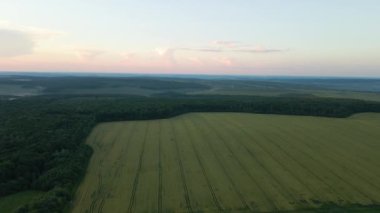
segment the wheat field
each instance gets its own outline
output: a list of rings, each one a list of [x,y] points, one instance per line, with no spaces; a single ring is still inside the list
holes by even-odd
[[[343,206],[352,204],[371,205],[380,203],[380,122],[380,114],[359,114],[345,119],[301,116],[265,115],[242,113],[191,113],[168,119],[103,123],[98,125],[88,138],[87,142],[94,150],[86,175],[77,192],[73,205],[72,212],[197,212],[268,212],[317,208],[325,204],[334,204]]]

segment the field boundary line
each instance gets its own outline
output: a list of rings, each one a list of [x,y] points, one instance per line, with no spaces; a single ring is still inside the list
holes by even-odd
[[[361,124],[363,127],[368,126],[371,128],[375,128],[379,129],[380,127],[380,126],[368,121],[369,120],[357,120],[351,119],[350,122],[347,122],[348,125],[349,123],[352,127],[354,122],[357,123]],[[364,135],[366,136],[371,135],[371,136],[376,138],[380,138],[380,134],[377,134],[371,131],[368,131],[368,128],[363,128],[362,130],[357,132],[357,135]],[[378,150],[380,147],[380,143],[367,143],[367,141],[363,141],[367,146],[365,147],[369,147],[369,150]],[[342,136],[344,136],[343,133]],[[348,121],[348,118],[347,120]]]
[[[159,120],[158,122],[159,126],[158,139],[158,173],[159,178],[158,193],[158,212],[161,213],[162,211],[162,194],[163,196],[162,187],[163,178],[162,171],[162,143],[161,136],[162,120]]]
[[[362,158],[360,162],[358,161],[354,161],[358,164],[357,165],[353,164],[355,166],[356,170],[360,170],[360,173],[354,172],[350,169],[347,169],[346,165],[339,163],[343,160],[348,160],[346,156],[342,158],[343,154],[347,156],[347,153],[336,148],[334,148],[335,152],[340,153],[342,154],[335,155],[340,159],[339,162],[338,162],[332,158],[324,152],[322,153],[333,162],[343,169],[347,170],[352,174],[356,176],[364,182],[376,188],[380,191],[380,186],[374,185],[371,180],[367,180],[369,179],[359,174],[363,172],[372,177],[373,175],[372,173],[367,171],[366,169],[361,169],[364,168],[369,164],[372,164],[374,162],[363,162]],[[316,139],[310,136],[307,136],[307,138],[313,141],[319,142],[321,141],[314,140]],[[280,127],[276,127],[282,131],[287,131]],[[313,148],[309,145],[305,143],[305,144],[309,149]],[[379,167],[374,167],[371,165],[371,168],[375,169]],[[375,173],[378,173],[377,169]],[[377,176],[375,174],[375,180]],[[295,137],[299,137],[297,136],[292,136]],[[321,136],[325,138],[327,137]],[[324,140],[320,140],[323,141],[324,143]]]
[[[291,145],[293,148],[299,150],[299,152],[304,153],[304,155],[310,156],[309,157],[309,158],[316,162],[319,162],[319,164],[324,165],[324,168],[328,169],[333,176],[335,176],[335,177],[349,186],[350,186],[360,194],[364,197],[368,198],[372,203],[373,201],[373,200],[350,183],[348,182],[338,175],[331,169],[322,162],[319,160],[315,158],[311,155],[310,154],[303,151],[297,148],[296,146],[292,145]],[[308,148],[310,149],[309,146]]]
[[[172,120],[168,119],[169,123],[171,128],[170,128],[173,132],[175,147],[178,159],[178,162],[180,170],[181,177],[183,188],[185,192],[185,199],[187,207],[187,209],[191,212],[193,212],[192,206],[191,205],[189,193],[186,181],[186,178],[184,170],[183,165],[182,159],[179,150],[179,148],[177,140],[177,134],[175,130],[175,128],[172,122]]]
[[[359,144],[355,143],[354,142],[350,140],[350,138],[343,134],[338,134],[339,137],[343,139],[348,139],[348,142],[356,147],[361,149],[361,150],[366,152],[369,151],[373,154],[374,150],[377,150],[377,148],[372,148],[367,145],[369,144],[362,144],[364,143]],[[364,158],[367,156],[356,156],[362,163],[360,164],[365,164],[365,165],[369,164],[373,164],[370,166],[374,166],[374,168],[379,168],[380,166],[380,164],[374,159]],[[340,149],[336,147],[334,149],[341,153],[342,153],[341,149]],[[312,138],[315,142],[315,139],[314,138],[309,136],[309,138]],[[309,128],[305,127],[303,128],[309,130]],[[337,140],[341,145],[342,143],[339,141],[341,140]],[[366,142],[366,140],[362,140],[362,142]],[[298,129],[300,129],[299,125],[297,125],[298,127]],[[317,128],[321,129],[318,125]],[[323,134],[322,137],[326,138]],[[346,144],[342,144],[344,145],[346,145]],[[347,146],[342,146],[345,147]],[[378,154],[377,152],[376,154]],[[366,150],[363,150],[364,149]],[[356,161],[357,163],[357,160]]]
[[[128,154],[130,149],[129,148],[131,144],[131,140],[134,135],[137,124],[137,122],[132,121],[131,127],[130,127],[128,132],[127,135],[128,136],[125,141],[126,141],[126,145],[121,152],[121,153],[117,159],[117,161],[120,161],[123,155],[127,155]],[[119,174],[120,170],[122,167],[123,166],[119,166],[115,172],[115,176],[117,174]]]
[[[124,153],[127,154],[129,150],[129,147],[131,143],[131,139],[133,135],[135,129],[137,125],[136,121],[135,123],[134,121],[133,124],[128,133],[128,135],[127,140],[126,138],[127,143],[125,147],[122,151],[121,153]],[[121,165],[119,166],[118,167],[115,172],[115,176],[120,175],[119,173],[122,166]],[[117,161],[120,161],[122,157],[122,154],[120,154],[118,158],[117,157]]]
[[[145,133],[143,139],[142,150],[140,153],[139,159],[138,166],[134,180],[133,184],[132,193],[130,199],[128,208],[128,212],[132,212],[135,201],[135,197],[138,186],[139,180],[140,170],[141,172],[143,158],[145,149],[145,145],[148,132],[150,122],[148,121],[147,125],[146,126]]]
[[[224,174],[227,178],[231,185],[232,185],[235,192],[238,196],[244,208],[251,210],[252,210],[251,208],[246,201],[244,197],[229,174],[227,171],[227,170],[223,164],[219,156],[220,156],[220,153],[217,151],[215,151],[214,147],[210,144],[209,140],[206,139],[208,147],[209,147],[215,157],[215,158],[222,169]],[[193,127],[193,128],[198,129],[201,133],[202,131],[202,135],[205,136],[204,130],[196,126],[192,118],[191,118],[189,119],[188,119]]]
[[[257,131],[261,136],[261,137],[267,141],[271,141],[274,146],[275,147],[282,152],[284,156],[285,156],[295,163],[295,165],[299,166],[309,173],[310,175],[314,177],[316,175],[313,173],[311,173],[310,169],[308,169],[304,166],[291,155],[281,146],[279,146],[277,142],[271,138],[266,136],[266,135],[259,130]],[[309,191],[311,195],[312,195],[316,198],[320,199],[320,196],[315,193],[313,192],[318,190],[310,188],[309,185],[304,182],[298,175],[294,174],[292,170],[285,164],[281,163],[281,161],[277,159],[276,158],[276,162],[285,170],[302,186]],[[318,178],[319,181],[327,186],[328,186],[325,182],[319,179]],[[240,127],[242,125],[236,124]],[[268,153],[268,152],[265,148],[264,150]],[[251,135],[248,132],[247,135]],[[312,200],[309,201],[313,202]],[[252,136],[249,137],[252,138]]]
[[[354,172],[351,170],[347,170],[351,174],[356,176],[356,179],[360,180],[363,183],[371,186],[379,190],[380,192],[380,188],[379,187],[372,184],[371,181],[369,181],[364,178],[355,172]],[[356,191],[360,193],[366,197],[374,203],[377,203],[365,193],[360,190],[360,187],[355,186],[347,180],[344,181],[344,182],[355,189]],[[346,169],[344,165],[342,165],[335,160],[328,156],[329,155],[324,154],[325,157],[330,159],[331,162],[333,162],[342,169]],[[311,148],[310,145],[305,143],[301,143],[303,144],[311,150],[312,150],[312,146]],[[340,177],[338,178],[343,180],[343,178],[342,177],[336,174],[334,175]],[[326,169],[327,167],[331,172],[332,168],[331,170],[327,165]],[[309,136],[308,139],[313,138]],[[281,129],[279,126],[278,129]],[[315,139],[312,140],[315,141]],[[293,137],[295,137],[294,135]]]
[[[342,196],[341,194],[334,189],[335,188],[330,185],[332,184],[329,184],[322,179],[324,178],[322,178],[314,172],[307,167],[302,164],[298,161],[295,161],[299,163],[299,165],[307,171],[309,171],[311,175],[315,177],[322,183],[323,183],[329,187],[329,189],[333,190],[336,193],[341,196]],[[303,152],[300,153],[302,153],[311,159],[312,161],[317,162],[316,160],[310,157],[310,155],[307,155]],[[271,140],[270,138],[269,140],[273,142],[272,138]],[[294,150],[294,147],[295,146],[291,145],[293,148]],[[301,152],[298,150],[300,149],[296,149],[299,151],[297,152]],[[241,126],[240,124],[239,126]],[[262,133],[261,135],[263,135]],[[344,195],[343,197],[345,197]],[[267,137],[266,138],[267,140]]]
[[[219,212],[223,212],[224,211],[220,203],[217,198],[213,187],[209,179],[206,174],[206,171],[202,162],[198,151],[195,146],[193,142],[194,139],[192,135],[187,131],[186,132],[187,136],[188,135],[191,146],[195,154],[195,156],[201,168],[202,173],[205,178],[207,184],[212,196],[214,203],[216,206]],[[187,123],[186,125],[186,121],[183,121],[183,125],[187,130],[189,129]],[[184,120],[186,120],[185,118]]]
[[[246,143],[243,142],[239,140],[235,140],[240,144],[241,144],[250,155],[250,156],[258,162],[265,171],[269,174],[282,190],[278,191],[283,195],[283,197],[291,198],[295,205],[296,204],[300,204],[299,201],[292,192],[281,183],[270,170],[268,170],[258,158],[256,158],[255,154],[247,147]],[[278,160],[274,158],[272,154],[262,147],[262,145],[257,142],[256,139],[252,138],[251,135],[248,134],[244,128],[239,128],[244,135],[251,141],[257,145],[263,151],[275,162],[282,168],[286,171],[286,169],[284,169],[282,164],[278,162]],[[234,121],[230,120],[231,126],[235,126],[235,130],[237,126],[236,127],[237,122],[232,122]],[[282,193],[280,192],[285,192],[286,196]]]
[[[248,172],[247,168],[239,159],[236,155],[235,153],[227,143],[224,138],[220,136],[220,132],[215,129],[214,126],[211,125],[207,125],[210,126],[211,131],[215,132],[215,133],[219,139],[223,142],[223,144],[229,151],[232,156],[242,169],[249,177],[255,184],[264,196],[269,205],[273,208],[274,212],[275,211],[279,210],[277,206],[274,204],[273,200],[270,199],[269,196],[261,186],[254,178],[250,172]],[[201,115],[200,114],[201,119],[205,120],[206,122],[206,123],[210,124],[209,120],[203,116]]]
[[[95,199],[92,199],[90,206],[90,213],[94,212],[95,211],[95,207],[100,199],[100,201],[98,209],[97,209],[99,213],[99,211],[102,207],[103,204],[104,206],[104,188],[101,171],[103,166],[102,164],[104,159],[102,159],[99,164],[100,171],[98,173],[98,188],[95,192]],[[111,148],[113,145],[115,140],[119,138],[120,137],[119,135],[122,130],[122,126],[119,126],[114,137],[112,137]],[[100,144],[95,144],[93,145],[97,145],[98,149],[99,148],[103,147],[98,145]],[[99,142],[98,140],[97,142]]]

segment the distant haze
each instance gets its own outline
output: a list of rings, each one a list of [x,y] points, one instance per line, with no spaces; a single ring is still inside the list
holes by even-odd
[[[292,0],[234,0],[191,0],[186,1],[170,0],[161,1],[147,0],[133,1],[111,0],[70,0],[62,1],[40,0],[3,0],[0,5],[0,71],[36,71],[133,73],[174,74],[260,75],[343,76],[380,76],[380,0],[322,0],[314,1]]]

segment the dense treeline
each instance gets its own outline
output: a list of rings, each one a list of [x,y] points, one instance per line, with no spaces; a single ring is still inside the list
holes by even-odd
[[[274,97],[252,96],[187,96],[171,94],[163,96],[147,98],[129,96],[128,98],[115,96],[111,98],[103,97],[80,97],[64,99],[61,101],[55,102],[55,106],[50,109],[49,113],[72,113],[89,114],[94,115],[97,122],[125,120],[148,119],[166,118],[185,113],[190,112],[218,111],[223,112],[245,112],[271,114],[306,115],[332,117],[346,117],[355,113],[364,112],[378,112],[380,103],[367,101],[344,99],[321,98],[311,97]]]
[[[90,147],[83,143],[86,137],[98,122],[126,120],[166,118],[184,113],[205,111],[244,112],[301,115],[328,116],[333,117],[345,117],[357,112],[380,112],[380,103],[355,100],[332,99],[309,97],[263,97],[241,96],[177,96],[173,94],[159,97],[117,96],[110,97],[92,96],[62,96],[58,97],[46,96],[34,97],[0,101],[0,196],[30,189],[48,191],[44,196],[32,204],[19,208],[20,212],[36,211],[43,212],[60,212],[70,199],[75,186],[84,174],[91,152]]]
[[[85,116],[78,114],[64,115],[50,114],[45,112],[52,100],[18,100],[14,101],[0,102],[0,196],[20,191],[32,189],[50,192],[33,205],[33,208],[41,210],[47,206],[51,209],[44,212],[51,212],[55,208],[58,210],[66,204],[71,194],[71,190],[83,174],[87,166],[87,162],[91,155],[91,149],[83,143],[83,139],[87,136],[95,124],[95,120],[90,116]],[[66,197],[63,201],[61,196]],[[62,201],[57,203],[57,199]],[[25,206],[22,210],[27,210]]]

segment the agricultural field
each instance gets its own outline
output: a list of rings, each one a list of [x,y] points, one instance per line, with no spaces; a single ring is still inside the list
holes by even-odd
[[[355,115],[349,118],[327,118],[304,116],[265,115],[241,113],[191,113],[169,119],[102,123],[97,126],[86,141],[94,150],[85,178],[79,187],[73,205],[72,212],[218,212],[262,212],[304,210],[330,205],[345,206],[368,206],[380,204],[380,156],[378,152],[380,148],[380,114],[368,113]]]
[[[25,191],[2,197],[0,199],[0,212],[4,213],[11,212],[15,212],[20,206],[28,203],[33,200],[37,199],[42,196],[43,196],[44,192],[36,191]]]

